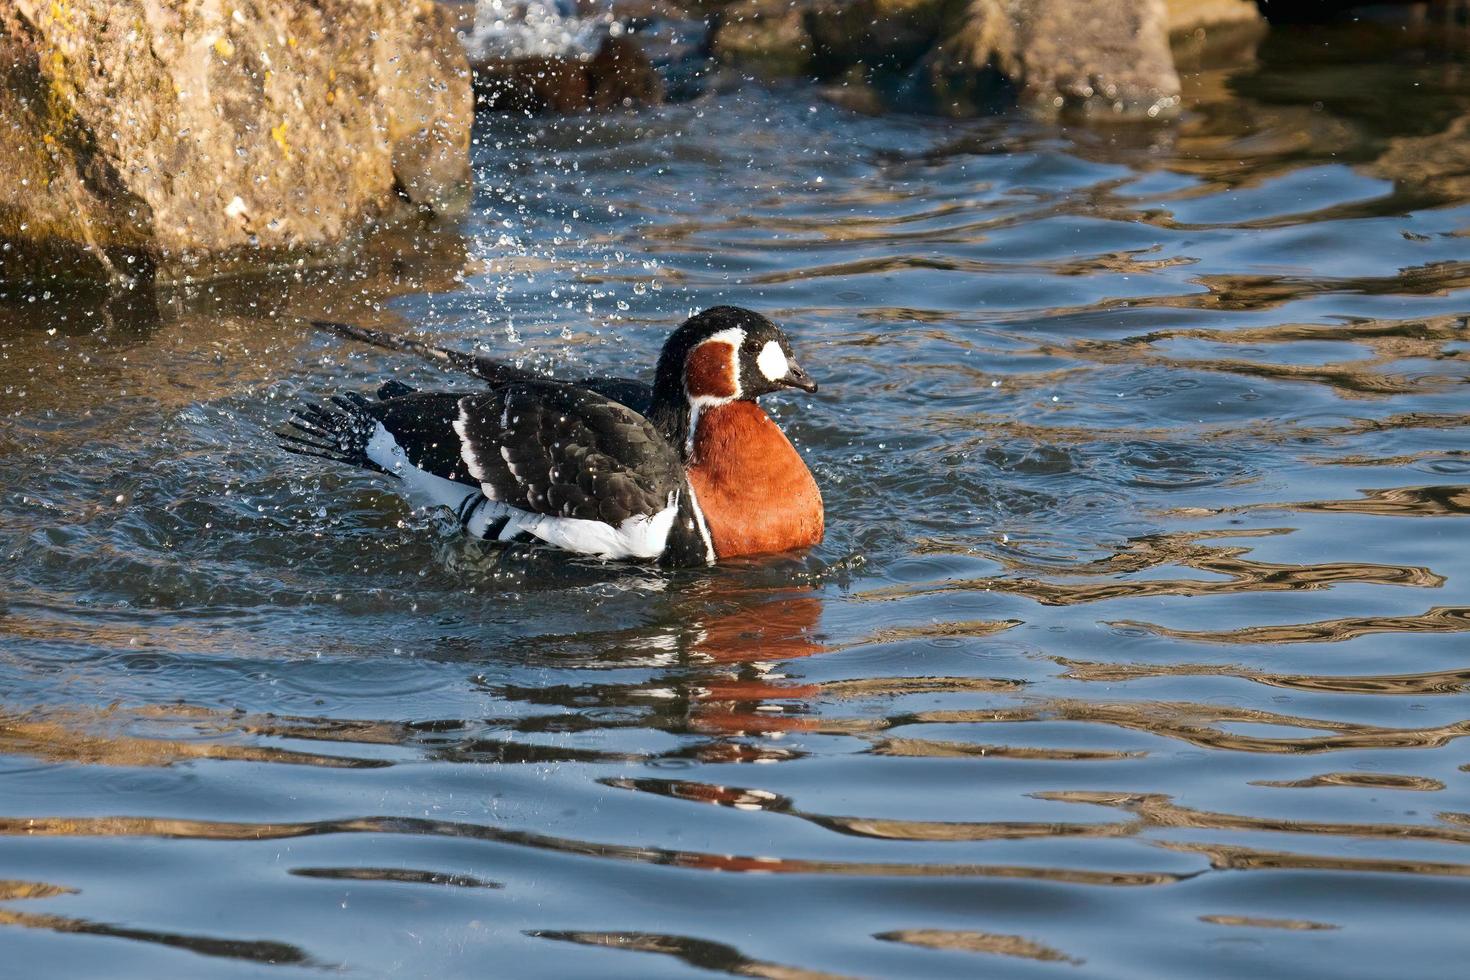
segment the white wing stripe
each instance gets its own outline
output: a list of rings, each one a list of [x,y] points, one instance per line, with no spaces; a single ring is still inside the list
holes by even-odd
[[[462,460],[466,465],[471,476],[482,483],[486,479],[486,474],[471,445],[467,432],[470,419],[465,404],[469,400],[467,396],[458,402],[458,416],[452,427],[460,441],[460,455]],[[494,500],[494,495],[487,491],[487,496]]]

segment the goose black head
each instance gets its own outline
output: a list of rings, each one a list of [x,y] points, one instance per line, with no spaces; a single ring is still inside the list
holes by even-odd
[[[682,402],[689,405],[709,405],[741,400],[751,401],[784,388],[797,388],[811,393],[819,389],[816,383],[797,363],[788,337],[775,323],[755,311],[731,306],[716,306],[691,317],[668,337],[659,360],[655,380],[655,400],[662,402]]]

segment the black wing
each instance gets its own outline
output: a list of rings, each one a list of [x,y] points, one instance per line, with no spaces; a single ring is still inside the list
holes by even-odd
[[[384,426],[404,450],[410,462],[426,472],[475,487],[480,483],[470,475],[462,457],[460,440],[454,428],[459,412],[459,402],[471,392],[418,392],[370,404],[367,410]]]
[[[643,415],[592,390],[545,381],[514,385],[460,398],[454,428],[460,439],[462,457],[472,477],[479,481],[488,497],[513,507],[543,515],[602,521],[616,526],[631,516],[650,516],[670,506],[683,484],[683,469],[677,452]]]
[[[481,484],[470,475],[461,455],[461,444],[453,426],[459,416],[459,402],[468,392],[417,392],[373,402],[353,393],[331,397],[330,406],[308,403],[296,410],[287,424],[292,431],[278,433],[284,449],[303,455],[316,456],[382,471],[381,467],[367,457],[367,447],[378,422],[382,424],[408,456],[408,461],[428,473],[476,487]]]
[[[513,366],[482,355],[465,353],[438,347],[413,339],[385,332],[337,322],[313,320],[313,326],[339,336],[389,350],[411,353],[451,369],[483,380],[494,386],[509,384],[555,380],[535,372]],[[651,408],[653,394],[651,385],[633,379],[615,378],[590,378],[575,383],[634,409],[642,415]],[[405,386],[394,388],[393,396],[403,395]]]

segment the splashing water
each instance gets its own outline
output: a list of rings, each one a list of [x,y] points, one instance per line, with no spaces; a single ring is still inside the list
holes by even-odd
[[[607,30],[606,17],[577,17],[574,5],[568,0],[476,0],[473,30],[463,40],[472,62],[532,57],[587,56],[594,52],[601,37]]]

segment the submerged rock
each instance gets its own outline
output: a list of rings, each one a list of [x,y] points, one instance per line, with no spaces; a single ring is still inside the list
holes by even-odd
[[[850,79],[853,68],[890,74],[911,72],[941,111],[967,113],[1016,101],[1046,113],[1062,110],[1150,119],[1177,109],[1180,87],[1175,61],[1176,52],[1191,65],[1246,54],[1265,28],[1252,0],[1135,0],[1102,4],[1087,0],[735,0],[713,14],[711,49],[720,60],[764,77],[814,75],[826,79]]]
[[[1176,110],[1181,88],[1169,45],[1168,16],[1164,0],[1134,0],[1125,4],[1100,4],[1082,0],[971,0],[957,28],[943,41],[931,68],[939,88],[956,89],[955,80],[968,81],[966,76],[996,74],[1015,88],[1023,104],[1046,111],[1066,109],[1153,117]]]
[[[402,208],[404,200],[438,211],[454,210],[466,200],[472,100],[465,57],[442,12],[433,3],[395,0],[204,0],[185,5],[153,0],[15,0],[0,5],[0,164],[0,278],[59,278],[164,282],[265,266],[348,241],[370,220]]]

